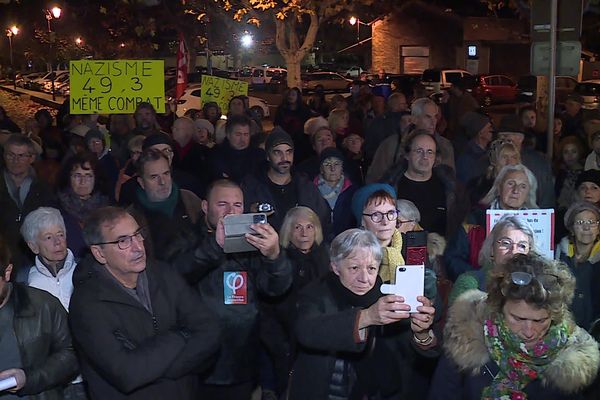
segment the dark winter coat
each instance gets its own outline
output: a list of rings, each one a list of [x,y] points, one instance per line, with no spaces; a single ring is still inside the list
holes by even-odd
[[[78,265],[73,277],[74,291],[71,297],[69,319],[75,346],[81,361],[83,378],[87,382],[91,400],[122,399],[159,400],[170,399],[195,399],[196,373],[200,373],[211,366],[219,347],[220,326],[215,316],[176,272],[164,264],[148,261],[146,271],[152,312],[148,311],[142,304],[125,291],[103,266],[89,256]]]
[[[383,327],[369,327],[366,341],[360,342],[356,340],[355,332],[359,308],[354,308],[335,294],[333,279],[340,279],[331,272],[323,279],[313,283],[300,292],[297,307],[298,318],[295,330],[299,345],[299,353],[291,375],[289,393],[289,400],[322,399],[348,399],[348,393],[344,394],[344,372],[371,354],[376,343],[380,343],[389,351],[385,371],[386,377],[393,377],[392,381],[385,382],[397,388],[405,395],[410,392],[411,372],[410,364],[416,358],[422,357],[433,358],[438,355],[437,351],[432,349],[426,351],[418,348],[412,339],[413,334],[407,323],[398,323]]]
[[[204,381],[206,384],[227,385],[247,382],[255,377],[259,346],[258,323],[258,294],[265,296],[279,296],[287,291],[292,281],[292,272],[290,262],[282,249],[278,259],[271,261],[257,252],[250,252],[225,254],[214,238],[214,234],[205,232],[196,250],[178,258],[174,265],[184,276],[189,283],[196,285],[200,296],[221,322],[223,329],[220,339],[222,347],[216,364]],[[246,273],[246,304],[225,304],[224,283],[224,276],[226,272]]]
[[[26,384],[16,395],[25,396],[31,400],[63,400],[63,389],[76,376],[78,368],[77,359],[73,347],[69,330],[66,311],[59,300],[45,291],[15,283],[13,283],[13,288],[9,301],[13,303],[14,313],[14,330],[19,348],[19,352],[26,378]]]

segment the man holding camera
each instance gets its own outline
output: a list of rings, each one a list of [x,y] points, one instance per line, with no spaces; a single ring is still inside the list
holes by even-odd
[[[222,325],[221,350],[215,367],[201,384],[198,398],[229,400],[249,400],[255,385],[258,366],[259,335],[258,330],[258,296],[279,296],[287,291],[292,281],[292,271],[290,262],[280,248],[278,233],[267,223],[249,225],[254,234],[246,234],[245,239],[259,251],[254,252],[224,253],[225,236],[223,218],[227,215],[243,213],[244,201],[242,190],[235,182],[223,179],[212,183],[207,192],[206,200],[201,201],[205,219],[203,237],[195,251],[178,258],[174,264],[190,283],[196,286],[205,303],[218,315]]]

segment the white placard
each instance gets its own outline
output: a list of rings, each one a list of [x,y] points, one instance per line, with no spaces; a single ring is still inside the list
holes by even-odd
[[[550,259],[554,259],[554,209],[531,209],[527,210],[486,210],[486,236],[491,230],[501,217],[505,215],[513,215],[528,222],[534,233],[535,243],[536,250],[542,255]]]
[[[17,382],[15,377],[11,376],[2,380],[0,380],[0,392],[13,388],[17,386]]]

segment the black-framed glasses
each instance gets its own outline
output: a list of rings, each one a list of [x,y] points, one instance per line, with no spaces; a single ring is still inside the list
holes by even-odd
[[[370,217],[370,218],[374,223],[378,223],[382,221],[385,215],[388,221],[393,221],[397,219],[398,215],[398,210],[389,210],[388,212],[384,213],[377,211],[373,213],[369,214],[364,213],[361,215]]]
[[[409,223],[413,223],[416,221],[414,220],[399,220],[397,221],[398,225],[400,225]]]
[[[544,289],[549,290],[553,288],[558,284],[559,278],[557,275],[551,274],[545,274],[534,275],[528,272],[520,271],[516,271],[511,273],[511,280],[515,285],[520,286],[527,286],[531,284],[534,280],[538,282],[542,285]]]
[[[512,250],[516,247],[518,251],[525,254],[529,252],[530,248],[530,244],[526,241],[515,242],[508,238],[501,238],[496,241],[497,245],[498,243],[498,248],[504,250],[509,251],[507,250]]]
[[[117,244],[118,248],[122,250],[125,250],[131,247],[133,238],[134,238],[139,242],[143,242],[145,238],[144,235],[144,229],[142,228],[137,229],[132,235],[126,235],[118,238],[117,240],[105,242],[95,243],[93,245]]]

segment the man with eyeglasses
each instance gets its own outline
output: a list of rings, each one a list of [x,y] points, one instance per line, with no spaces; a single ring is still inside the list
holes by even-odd
[[[82,373],[87,383],[91,399],[195,399],[198,375],[210,367],[218,350],[220,330],[218,322],[194,291],[168,266],[147,258],[142,228],[126,210],[114,207],[104,207],[94,211],[85,224],[83,233],[86,242],[90,247],[91,254],[79,264],[73,276],[74,290],[71,298],[69,320],[76,350],[80,356]]]
[[[14,134],[9,136],[4,145],[4,158],[5,166],[0,177],[0,231],[6,240],[13,255],[13,263],[17,270],[15,274],[19,274],[19,269],[32,264],[33,260],[24,242],[20,238],[19,231],[23,220],[28,213],[42,206],[56,206],[56,201],[47,183],[38,178],[32,166],[36,156],[34,143],[24,135]]]
[[[454,210],[456,203],[456,182],[453,171],[447,165],[438,165],[434,167],[438,155],[437,142],[434,136],[423,130],[416,130],[407,136],[404,152],[406,163],[399,164],[389,172],[383,181],[395,187],[399,198],[412,201],[417,207],[422,217],[420,224],[425,230],[446,236],[455,222],[450,222],[449,219],[457,214]]]

